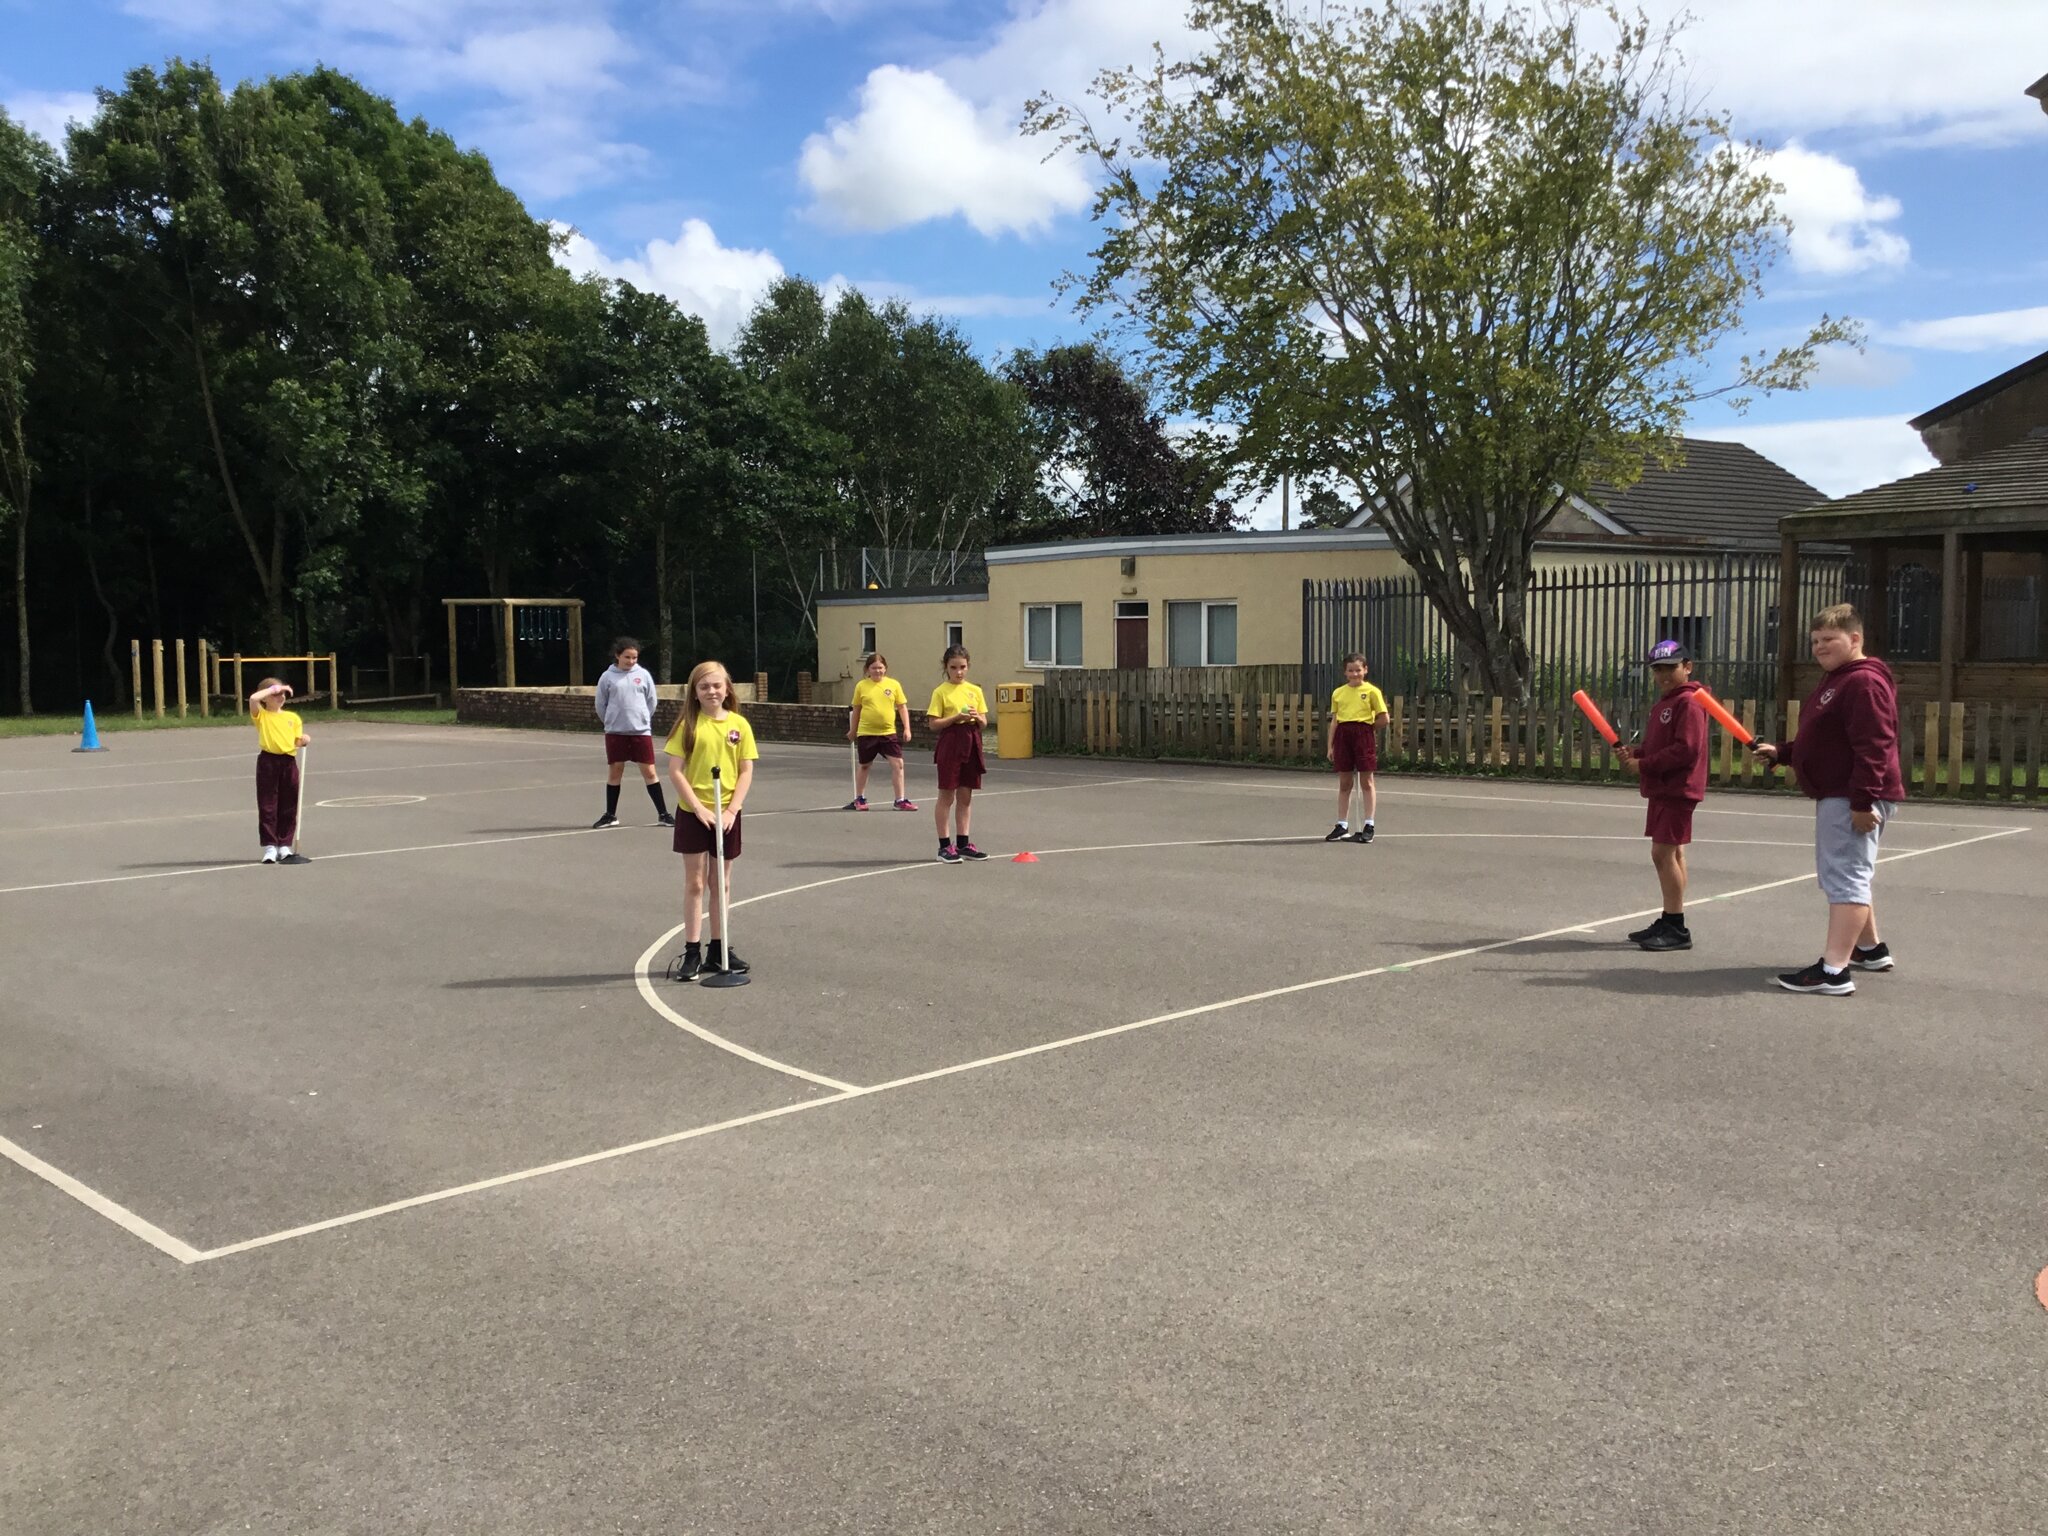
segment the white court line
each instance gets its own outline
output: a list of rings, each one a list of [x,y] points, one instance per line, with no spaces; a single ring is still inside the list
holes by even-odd
[[[1570,800],[1541,796],[1494,795],[1479,791],[1465,793],[1388,788],[1389,783],[1406,784],[1404,775],[1389,775],[1382,771],[1377,783],[1379,796],[1398,800],[1427,799],[1486,804],[1521,804],[1605,810],[1634,809],[1640,798],[1632,794],[1623,799],[1624,785],[1616,785],[1616,800],[1598,802]],[[1181,776],[1159,776],[1149,781],[1196,792],[1219,790],[1286,795],[1330,796],[1331,787],[1272,783],[1264,780],[1220,781],[1212,784]],[[1739,810],[1697,803],[1696,814],[1812,822],[1812,812]],[[1924,819],[1912,813],[1915,807],[1937,802],[1909,798],[1898,820],[1919,827],[1973,831],[1984,827],[1982,822],[1959,823]],[[1985,810],[2021,808],[1986,801]]]
[[[341,775],[421,771],[468,767],[490,767],[541,762],[553,762],[585,757],[583,753],[558,752],[537,757],[507,758],[419,764],[404,763],[344,768],[322,768],[323,778]],[[123,791],[146,788],[207,783],[246,783],[246,775],[217,775],[206,777],[110,784],[99,783],[20,789],[0,790],[0,797],[11,797],[114,790]],[[254,752],[240,755],[253,759]]]
[[[26,1150],[7,1138],[0,1137],[0,1154],[162,1252],[184,1264],[191,1264],[202,1257],[199,1251]]]
[[[596,829],[588,827],[402,847],[322,853],[312,862],[324,862],[494,845],[564,837],[596,835]],[[257,859],[249,859],[228,864],[195,866],[190,868],[0,888],[0,896],[129,882],[246,871],[264,867]]]
[[[219,874],[264,867],[253,857],[247,861],[0,888],[0,896],[197,875]],[[524,834],[422,845],[319,854],[319,862],[503,844],[590,833],[598,829],[579,827]],[[1085,787],[1118,787],[1152,780],[1127,778],[977,793],[977,798],[1041,793]],[[426,799],[588,785],[589,780],[581,779],[565,785],[507,786],[486,789],[446,792]],[[826,806],[786,808],[749,813],[754,821],[783,816],[841,810],[840,804]],[[201,813],[186,819],[222,818],[249,814],[245,809],[231,812]],[[82,825],[109,825],[122,823],[95,823]],[[42,830],[22,827],[13,831]]]
[[[1482,954],[1634,920],[1661,910],[1650,908],[1507,939],[1261,991],[1046,1042],[630,1144],[456,1186],[203,1251],[185,1263],[205,1262],[362,1222],[396,1212],[716,1134],[766,1121],[901,1089],[1254,1003]],[[1882,856],[1879,863],[1892,863],[2024,833],[2026,827],[1992,831],[1943,845]],[[1812,881],[1811,872],[1698,899],[1725,901]],[[793,889],[810,889],[829,880]]]

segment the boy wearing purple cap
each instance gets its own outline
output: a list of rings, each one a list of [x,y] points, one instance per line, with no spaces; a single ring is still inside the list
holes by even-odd
[[[1663,900],[1662,915],[1650,925],[1627,936],[1644,950],[1654,952],[1691,949],[1691,939],[1683,910],[1688,878],[1686,855],[1694,812],[1705,793],[1709,739],[1707,715],[1695,698],[1701,686],[1691,680],[1691,657],[1682,643],[1667,639],[1654,645],[1647,660],[1660,695],[1652,708],[1641,746],[1623,745],[1617,751],[1622,764],[1638,774],[1640,792],[1647,801],[1646,836],[1652,841],[1652,858]]]

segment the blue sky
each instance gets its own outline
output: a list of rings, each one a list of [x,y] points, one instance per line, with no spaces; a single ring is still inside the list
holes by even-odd
[[[903,297],[954,316],[988,355],[1087,333],[1053,298],[1052,284],[1091,244],[1086,174],[1014,134],[1022,100],[1043,89],[1078,98],[1095,70],[1186,45],[1180,0],[342,0],[0,0],[0,102],[50,136],[130,67],[174,55],[207,59],[229,81],[330,62],[487,155],[535,214],[574,227],[570,263],[667,291],[726,341],[768,282],[787,271]],[[1696,88],[1769,149],[1796,232],[1733,351],[1783,344],[1825,310],[1866,323],[1869,350],[1830,358],[1808,392],[1758,402],[1745,418],[1707,406],[1692,430],[1746,441],[1834,495],[1930,464],[1904,420],[2048,346],[2048,118],[2022,91],[2048,68],[2048,2],[2001,0],[1693,0],[1687,51]]]

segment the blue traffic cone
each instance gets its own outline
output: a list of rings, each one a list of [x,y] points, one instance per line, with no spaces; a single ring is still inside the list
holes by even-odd
[[[72,750],[76,753],[87,752],[98,752],[108,750],[99,741],[92,704],[89,700],[85,702],[81,744]]]

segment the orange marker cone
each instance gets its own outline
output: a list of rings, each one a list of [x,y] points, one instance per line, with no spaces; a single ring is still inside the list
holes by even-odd
[[[1025,851],[1014,856],[1011,862],[1020,864],[1027,863],[1035,864],[1041,861],[1035,853]]]

